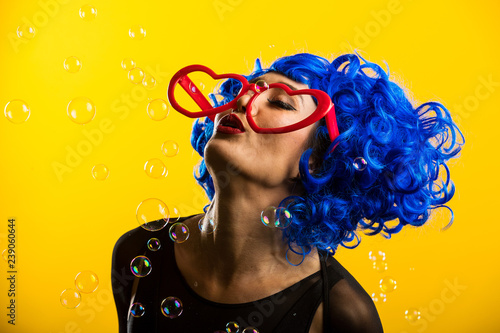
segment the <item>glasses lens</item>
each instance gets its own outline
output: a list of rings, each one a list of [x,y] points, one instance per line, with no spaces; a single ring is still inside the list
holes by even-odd
[[[233,79],[226,79],[216,80],[204,72],[197,71],[190,73],[175,86],[174,93],[174,98],[181,107],[191,112],[205,111],[208,109],[217,107],[229,103],[237,96],[241,89],[242,85],[240,81]],[[200,102],[200,100],[205,100],[205,104]],[[206,103],[208,101],[210,108]]]
[[[274,87],[262,92],[258,97],[253,101],[251,114],[259,128],[270,129],[283,127],[296,124],[310,117],[316,110],[317,106],[314,97],[308,94],[302,94],[290,95],[284,90],[278,87]]]

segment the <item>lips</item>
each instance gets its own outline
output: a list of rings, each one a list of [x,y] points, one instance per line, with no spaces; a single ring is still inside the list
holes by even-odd
[[[245,132],[244,126],[238,116],[235,115],[231,113],[221,118],[217,127],[217,132],[228,134],[237,134]]]

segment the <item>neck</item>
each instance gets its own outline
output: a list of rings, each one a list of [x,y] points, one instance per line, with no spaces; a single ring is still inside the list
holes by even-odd
[[[263,189],[254,184],[239,183],[235,181],[222,190],[217,191],[204,223],[208,223],[208,218],[213,218],[217,228],[212,234],[201,233],[200,252],[204,258],[208,271],[212,273],[214,278],[227,285],[235,281],[240,281],[250,278],[263,277],[275,273],[292,270],[300,270],[288,263],[285,256],[289,245],[283,240],[282,230],[265,226],[261,221],[261,212],[268,206],[278,206],[282,199],[293,194],[293,184],[288,184],[284,186],[272,189]],[[299,262],[303,258],[289,251],[288,257],[291,262]]]

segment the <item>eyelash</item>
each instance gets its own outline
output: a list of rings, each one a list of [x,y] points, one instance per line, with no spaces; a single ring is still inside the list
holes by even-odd
[[[272,100],[268,98],[268,102],[277,106],[283,109],[292,111],[296,111],[296,109],[292,107],[292,106],[287,103],[284,102],[280,100]]]

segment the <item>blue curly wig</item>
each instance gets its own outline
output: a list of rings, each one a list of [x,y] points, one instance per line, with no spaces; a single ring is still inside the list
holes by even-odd
[[[300,180],[306,191],[304,195],[285,198],[279,206],[287,207],[293,217],[293,221],[289,227],[283,230],[284,239],[288,242],[289,249],[299,254],[308,253],[313,247],[335,253],[339,244],[348,248],[355,248],[361,242],[356,232],[358,228],[368,235],[381,234],[387,238],[401,230],[404,225],[421,226],[428,220],[432,210],[444,206],[453,196],[455,190],[446,161],[458,155],[464,142],[463,135],[453,121],[448,110],[439,102],[430,102],[414,107],[405,95],[404,90],[389,79],[389,74],[376,64],[367,61],[356,54],[343,54],[330,63],[327,59],[307,53],[302,53],[277,59],[268,69],[262,69],[258,58],[254,72],[245,77],[249,80],[269,72],[277,72],[293,80],[326,92],[334,102],[340,135],[331,143],[324,119],[319,122],[311,147],[302,154],[299,164]],[[195,120],[191,137],[191,145],[203,157],[205,145],[212,136],[214,125],[208,118]],[[204,189],[211,201],[214,195],[214,184],[203,159],[195,171],[195,178]],[[240,89],[238,81],[228,80],[215,92],[226,99],[218,102],[214,95],[210,95],[213,103],[218,105],[234,98]],[[359,169],[355,161],[359,156],[365,159],[366,165]],[[299,253],[292,248],[303,248]]]

